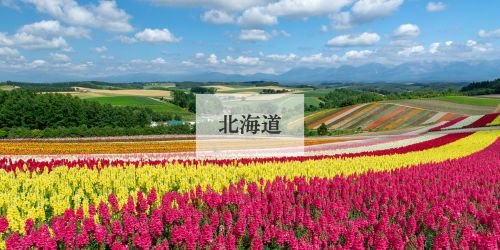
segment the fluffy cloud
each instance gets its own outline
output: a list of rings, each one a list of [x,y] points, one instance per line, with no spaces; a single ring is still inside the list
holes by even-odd
[[[330,17],[333,21],[334,28],[339,29],[346,29],[351,27],[356,24],[366,23],[389,15],[395,11],[403,4],[404,0],[360,0],[355,3],[351,9],[351,12],[343,12],[331,14]]]
[[[76,27],[63,27],[58,21],[54,20],[44,20],[42,21],[25,25],[21,27],[18,31],[18,33],[25,33],[43,37],[50,37],[57,36],[77,38],[85,38],[90,39],[90,31],[87,29]]]
[[[272,38],[272,35],[267,32],[263,30],[257,29],[250,29],[248,30],[241,30],[239,37],[240,40],[247,41],[266,41]]]
[[[272,54],[266,55],[266,58],[272,60],[272,61],[287,62],[292,62],[297,60],[299,58],[293,53],[289,53],[291,54]]]
[[[20,7],[13,1],[15,0],[0,0],[0,6],[1,6],[14,9],[19,11],[20,9]]]
[[[238,24],[243,26],[254,27],[258,27],[268,25],[272,25],[277,24],[277,17],[266,13],[265,14],[263,9],[259,7],[256,7],[245,10],[243,13],[239,18],[238,16]]]
[[[394,32],[394,36],[399,39],[409,39],[418,37],[420,34],[420,30],[418,26],[413,24],[401,24]]]
[[[206,22],[216,24],[225,24],[232,23],[234,22],[233,17],[233,16],[224,11],[211,9],[213,10],[206,11],[201,17],[204,22]]]
[[[218,60],[216,55],[212,53],[212,54],[209,55],[207,59],[207,62],[211,64],[218,64]]]
[[[173,43],[181,41],[182,39],[174,36],[168,29],[153,29],[147,28],[142,31],[135,34],[134,37],[122,36],[115,37],[115,39],[121,42],[130,44],[138,42],[161,43]]]
[[[15,49],[7,47],[0,47],[0,56],[5,56],[10,57],[19,56],[19,53],[17,49]]]
[[[317,64],[315,63],[329,64],[337,62],[339,59],[339,57],[337,55],[325,56],[321,53],[317,53],[309,56],[305,56],[300,59],[301,62],[308,63]]]
[[[248,57],[240,56],[234,59],[230,56],[228,56],[224,59],[222,59],[222,62],[228,64],[248,65],[256,65],[260,63],[260,59],[257,57]]]
[[[97,47],[90,49],[93,51],[98,53],[102,53],[107,51],[109,49],[105,46],[100,46],[102,47]]]
[[[351,50],[349,51],[348,51],[344,54],[343,59],[361,59],[366,57],[372,54],[374,52],[370,50],[365,50],[359,51],[355,50]]]
[[[98,5],[81,6],[74,0],[23,0],[23,1],[34,5],[37,11],[50,15],[55,18],[69,24],[81,26],[93,27],[112,32],[129,32],[133,30],[132,26],[128,22],[131,17],[123,10],[118,8],[115,1],[100,1]]]
[[[444,3],[440,2],[429,2],[426,6],[426,10],[430,12],[435,12],[444,10],[446,7],[446,5]]]
[[[164,58],[159,57],[150,61],[152,62],[150,63],[155,64],[166,64],[166,60],[162,59]]]
[[[434,54],[438,52],[439,51],[440,43],[438,42],[434,43],[432,43],[429,48],[429,52],[432,54]]]
[[[0,33],[0,45],[9,46],[14,46],[23,48],[28,49],[61,49],[65,51],[70,51],[72,50],[67,43],[65,39],[61,37],[47,38],[42,37],[22,32],[23,33],[17,33],[12,36],[9,36],[4,33]]]
[[[329,30],[327,25],[322,25],[320,30],[321,30],[322,33],[327,33],[328,31]]]
[[[135,34],[135,38],[139,40],[139,41],[156,43],[160,43],[164,42],[168,43],[181,41],[180,40],[180,38],[176,38],[168,29],[151,29],[147,28],[141,32],[139,32]]]
[[[50,53],[50,58],[52,61],[61,62],[66,62],[71,60],[66,54],[56,53]]]
[[[483,29],[481,29],[480,31],[479,29],[478,35],[482,38],[500,38],[500,29],[493,30],[491,31],[487,31]]]
[[[425,48],[423,46],[419,45],[418,46],[414,46],[406,48],[398,52],[398,55],[401,56],[407,57],[413,54],[420,54],[424,52],[425,50]]]
[[[373,45],[380,41],[380,36],[375,33],[371,33],[366,32],[356,35],[340,35],[335,37],[331,39],[327,42],[327,45],[332,46],[348,47],[349,46],[368,46]]]
[[[199,7],[219,9],[229,10],[234,11],[243,10],[253,6],[257,6],[267,1],[263,0],[240,0],[236,1],[218,0],[149,0],[156,4],[166,5],[170,6],[191,7]]]

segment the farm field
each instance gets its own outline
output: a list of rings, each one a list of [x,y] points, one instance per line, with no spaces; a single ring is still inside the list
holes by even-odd
[[[444,112],[448,112],[469,115],[480,115],[490,113],[495,110],[495,106],[489,106],[470,104],[459,103],[453,102],[434,99],[413,99],[409,100],[392,100],[386,102],[392,103],[406,105],[418,108]]]
[[[455,103],[466,104],[476,105],[485,106],[495,106],[500,105],[500,99],[498,98],[478,97],[458,96],[446,96],[444,97],[440,97],[436,99],[440,100],[447,101]]]
[[[114,96],[132,96],[155,97],[166,97],[164,98],[170,97],[171,92],[166,90],[161,90],[139,89],[116,89],[111,90],[105,89],[98,89],[88,88],[76,87],[77,92],[68,92],[71,94],[77,96],[81,96],[82,98]]]
[[[41,247],[98,248],[108,246],[128,246],[146,249],[155,247],[184,248],[280,248],[352,247],[385,246],[392,248],[423,248],[430,245],[445,248],[452,245],[481,248],[495,245],[500,229],[496,225],[497,198],[500,179],[500,130],[459,133],[450,133],[373,137],[360,140],[324,140],[320,143],[309,143],[306,156],[300,157],[285,157],[237,159],[217,159],[195,160],[176,152],[180,147],[167,148],[161,155],[135,154],[54,155],[37,157],[35,148],[20,146],[31,158],[27,159],[4,155],[0,162],[0,220],[1,246],[11,248],[21,245],[28,247]],[[119,143],[107,142],[112,147],[120,147]],[[311,235],[329,235],[317,239]],[[14,145],[23,142],[6,142]],[[55,146],[64,150],[69,147]]]
[[[159,100],[151,97],[137,96],[107,96],[103,97],[90,97],[85,99],[98,102],[102,104],[108,104],[116,106],[146,107],[150,108],[154,111],[161,113],[176,114],[180,115],[183,119],[190,120],[194,120],[194,114],[176,105],[169,102]]]
[[[460,116],[460,114],[448,112],[441,112],[404,105],[382,102],[378,103],[371,103],[354,105],[348,107],[317,112],[305,118],[306,126],[311,129],[316,129],[324,122],[330,129],[353,130],[378,131],[400,129],[428,125],[439,122],[451,120]]]

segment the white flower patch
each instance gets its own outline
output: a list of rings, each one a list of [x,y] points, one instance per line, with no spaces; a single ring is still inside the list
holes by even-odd
[[[442,129],[442,130],[459,129],[469,125],[473,123],[482,117],[482,115],[477,115],[473,116],[470,116],[459,122],[450,126],[443,128]]]
[[[310,152],[314,155],[335,155],[344,154],[359,153],[376,151],[381,150],[392,149],[406,146],[427,141],[432,140],[446,135],[444,134],[433,134],[427,135],[420,136],[413,138],[405,139],[397,141],[378,144],[368,146],[364,146],[352,148],[341,149],[337,150],[321,151]]]

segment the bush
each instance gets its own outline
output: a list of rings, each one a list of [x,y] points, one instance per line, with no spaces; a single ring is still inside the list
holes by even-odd
[[[326,125],[324,124],[326,123],[322,123],[318,129],[317,130],[317,134],[321,136],[327,135],[328,133],[328,129]]]

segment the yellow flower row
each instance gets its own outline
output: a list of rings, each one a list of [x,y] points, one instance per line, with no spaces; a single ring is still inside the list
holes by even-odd
[[[147,165],[136,168],[132,166],[112,167],[105,168],[99,171],[82,168],[70,168],[63,167],[55,168],[52,172],[36,173],[31,174],[20,172],[14,173],[8,172],[0,173],[0,215],[6,215],[13,230],[23,231],[24,221],[28,218],[33,218],[36,223],[50,220],[49,215],[62,215],[65,209],[81,207],[87,208],[89,203],[95,204],[107,199],[108,194],[115,193],[122,205],[129,195],[134,195],[140,190],[149,190],[154,186],[160,195],[169,191],[185,192],[195,188],[199,185],[205,187],[209,184],[215,191],[220,191],[231,183],[235,183],[244,178],[249,182],[254,182],[262,178],[266,180],[272,180],[277,176],[286,176],[291,179],[295,176],[318,177],[333,177],[337,175],[347,175],[364,173],[370,170],[377,171],[392,170],[405,166],[433,162],[438,162],[466,156],[483,149],[494,142],[500,135],[500,131],[486,131],[477,133],[443,146],[426,150],[397,155],[374,156],[340,159],[311,160],[303,162],[292,161],[284,163],[259,163],[248,165],[237,165],[222,167],[215,165],[209,165],[194,167],[172,164],[153,166]]]

